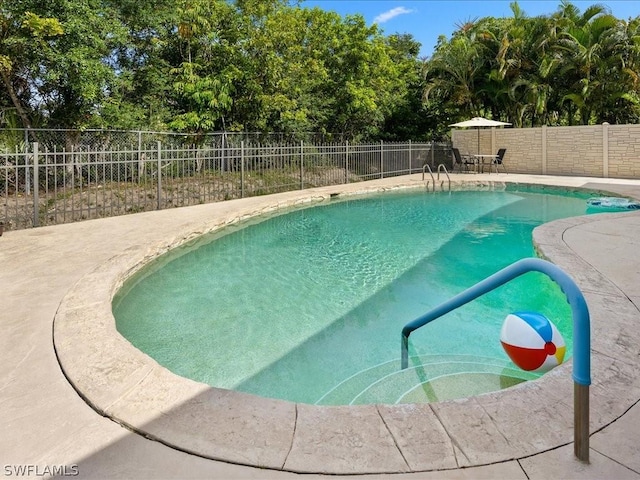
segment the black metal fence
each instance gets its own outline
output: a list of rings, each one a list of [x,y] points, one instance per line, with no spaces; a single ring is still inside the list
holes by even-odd
[[[451,165],[450,145],[446,143],[368,143],[364,144],[292,142],[264,143],[262,138],[237,134],[216,134],[196,136],[150,132],[74,131],[35,131],[0,130],[0,220],[6,229],[18,229],[112,216],[151,210],[185,206],[320,186],[348,183],[421,172],[424,166]]]

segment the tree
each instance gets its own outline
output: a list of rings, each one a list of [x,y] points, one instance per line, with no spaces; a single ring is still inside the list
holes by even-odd
[[[425,97],[430,103],[434,97],[451,105],[459,117],[484,113],[510,122],[517,126],[525,125],[590,123],[605,121],[636,121],[640,100],[638,86],[638,18],[625,22],[615,18],[602,5],[593,5],[582,13],[569,1],[562,1],[557,11],[551,16],[527,17],[516,2],[511,4],[513,17],[504,19],[488,17],[463,24],[448,42],[444,37],[439,43],[433,57],[427,61]]]
[[[103,8],[103,3],[98,0],[53,0],[45,2],[33,0],[6,0],[2,6],[3,26],[3,45],[5,85],[11,85],[14,90],[22,92],[18,97],[24,112],[35,112],[50,126],[68,127],[85,125],[96,112],[107,95],[114,73],[109,63],[113,45],[119,41],[121,31],[118,23],[112,21],[111,10]],[[28,127],[32,122],[22,121]],[[8,57],[10,69],[6,69]]]
[[[392,34],[386,38],[392,62],[398,67],[401,88],[395,91],[395,98],[391,104],[389,114],[385,115],[385,122],[381,130],[380,138],[395,141],[410,139],[420,139],[429,140],[440,139],[443,132],[439,130],[442,126],[441,118],[434,102],[428,110],[422,100],[423,81],[422,76],[423,61],[418,60],[420,45],[410,34]]]
[[[168,124],[174,117],[173,110],[175,103],[172,98],[173,88],[170,71],[177,55],[173,40],[177,23],[175,0],[155,0],[151,2],[140,2],[136,0],[107,0],[104,5],[112,11],[111,15],[124,31],[120,41],[114,44],[109,60],[115,76],[111,84],[107,95],[97,113],[92,118],[89,126],[101,128],[122,128],[126,129],[145,128],[165,130]]]
[[[32,96],[29,80],[31,64],[24,61],[24,52],[37,48],[47,52],[49,39],[63,34],[64,30],[58,20],[54,18],[44,18],[30,12],[17,12],[10,7],[16,7],[9,2],[0,6],[0,77],[6,89],[10,102],[5,97],[4,104],[12,104],[24,127],[31,128],[33,124],[32,119],[32,109],[30,103]]]
[[[569,78],[568,90],[563,99],[570,102],[576,107],[581,124],[589,124],[603,89],[603,83],[611,72],[606,66],[607,51],[611,47],[609,34],[617,25],[617,19],[606,12],[605,7],[598,5],[591,6],[580,16],[579,10],[566,1],[555,16],[565,25],[562,31],[560,46],[564,50],[562,72],[565,78]]]
[[[476,116],[481,114],[482,106],[476,92],[477,87],[481,80],[481,73],[485,64],[482,54],[482,45],[476,41],[475,35],[467,35],[463,30],[454,34],[450,42],[442,42],[438,44],[433,56],[426,62],[424,71],[425,79],[424,99],[428,103],[433,95],[445,98],[457,108],[462,116]]]
[[[183,0],[178,7],[177,30],[182,57],[179,65],[171,70],[175,80],[173,85],[180,103],[179,107],[182,111],[168,126],[181,131],[202,132],[215,130],[219,122],[232,107],[234,83],[239,74],[235,65],[225,65],[219,58],[224,57],[225,49],[224,24],[231,14],[230,5],[223,1],[195,0]]]

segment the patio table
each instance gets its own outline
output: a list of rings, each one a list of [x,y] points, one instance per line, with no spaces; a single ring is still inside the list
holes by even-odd
[[[487,163],[489,166],[489,175],[491,172],[491,167],[492,163],[496,160],[497,156],[496,154],[474,154],[473,157],[475,158],[477,171],[484,172],[484,167]]]

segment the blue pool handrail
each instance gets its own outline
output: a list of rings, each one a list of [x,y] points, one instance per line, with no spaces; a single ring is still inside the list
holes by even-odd
[[[588,462],[589,438],[589,428],[588,421],[589,415],[588,388],[591,383],[590,366],[590,320],[588,308],[582,292],[571,278],[559,267],[547,261],[537,258],[525,258],[506,267],[445,302],[418,318],[406,324],[402,330],[401,369],[408,368],[408,340],[412,332],[438,318],[528,272],[537,271],[545,274],[558,284],[565,295],[572,311],[573,325],[573,379],[575,383],[574,392],[574,448],[575,454],[580,460]]]

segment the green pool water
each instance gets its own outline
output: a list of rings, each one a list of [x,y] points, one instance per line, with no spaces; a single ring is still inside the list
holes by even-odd
[[[518,259],[534,255],[531,238],[533,227],[555,219],[585,214],[587,194],[540,193],[531,189],[501,191],[417,192],[390,193],[327,202],[315,207],[295,210],[202,238],[192,244],[176,249],[134,275],[114,298],[113,309],[118,331],[137,347],[177,374],[214,386],[304,403],[335,404],[422,402],[469,396],[508,387],[536,376],[517,369],[503,351],[498,338],[503,319],[510,312],[530,309],[544,313],[556,324],[566,340],[568,358],[572,352],[571,311],[558,287],[543,274],[529,273],[412,333],[410,344],[410,369],[400,372],[400,330],[408,322]]]

